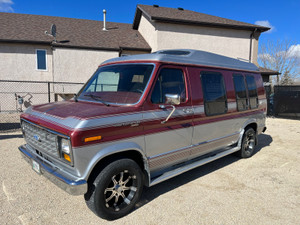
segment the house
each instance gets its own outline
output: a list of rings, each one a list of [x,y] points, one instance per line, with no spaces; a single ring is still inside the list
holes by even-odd
[[[33,93],[39,83],[47,82],[48,94],[45,92],[47,99],[35,100],[33,104],[49,100],[51,101],[60,99],[56,96],[70,96],[78,90],[81,85],[70,85],[66,83],[85,83],[100,63],[110,58],[131,54],[139,54],[152,52],[163,49],[184,48],[203,50],[251,62],[257,64],[257,57],[259,36],[270,28],[209,15],[180,8],[168,8],[155,5],[138,5],[135,14],[133,24],[108,22],[104,24],[100,21],[58,17],[9,13],[0,13],[0,80],[2,88],[12,84],[7,81],[14,81],[27,82],[26,84],[9,86],[10,93],[21,93],[26,94],[29,85]],[[52,24],[55,24],[56,32],[55,37],[48,35]],[[16,100],[10,94],[8,98],[0,95],[0,99]],[[6,110],[5,104],[0,100],[0,111]],[[264,75],[268,78],[269,74]]]

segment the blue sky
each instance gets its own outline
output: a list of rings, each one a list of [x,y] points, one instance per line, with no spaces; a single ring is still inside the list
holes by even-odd
[[[275,0],[253,0],[249,1],[233,0],[212,0],[208,1],[190,0],[164,0],[160,1],[142,0],[104,0],[49,0],[0,0],[0,12],[8,12],[43,15],[67,17],[96,20],[102,20],[102,10],[107,9],[107,20],[113,22],[132,23],[134,16],[137,3],[150,5],[157,4],[161,6],[178,8],[178,7],[199,12],[222,17],[250,23],[256,23],[272,27],[271,31],[262,34],[260,38],[260,42],[264,42],[268,40],[289,40],[296,44],[300,44],[300,0],[287,0],[283,1]]]

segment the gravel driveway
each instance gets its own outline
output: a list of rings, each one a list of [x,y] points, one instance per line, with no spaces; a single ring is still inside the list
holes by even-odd
[[[183,174],[172,179],[145,190],[138,208],[126,217],[112,222],[108,222],[97,217],[86,207],[83,196],[71,196],[65,193],[43,177],[36,174],[26,162],[22,159],[17,147],[25,142],[20,133],[10,133],[0,134],[0,180],[1,184],[0,193],[0,224],[65,224],[131,224],[165,224],[169,225],[178,224],[265,224],[300,224],[300,120],[275,119],[267,118],[267,132],[259,136],[259,143],[256,154],[250,159],[239,159],[231,155]]]

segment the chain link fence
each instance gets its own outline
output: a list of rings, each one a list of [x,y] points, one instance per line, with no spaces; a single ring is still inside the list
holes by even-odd
[[[32,105],[33,105],[51,102],[72,98],[74,94],[78,92],[83,85],[83,83],[56,82],[27,81],[20,81],[0,80],[0,132],[5,132],[14,130],[19,128],[19,120],[20,114]]]

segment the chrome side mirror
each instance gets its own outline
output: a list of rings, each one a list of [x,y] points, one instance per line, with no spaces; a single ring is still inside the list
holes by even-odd
[[[181,100],[179,95],[177,94],[165,94],[165,103],[167,104],[174,105],[178,105],[180,104],[180,100]]]
[[[158,106],[162,109],[165,109],[169,106],[173,108],[169,115],[168,116],[165,120],[161,122],[162,124],[166,123],[175,111],[176,109],[174,105],[179,105],[180,103],[180,96],[177,94],[165,94],[165,100],[166,98],[165,103],[167,104],[171,104],[169,105],[162,105]]]

